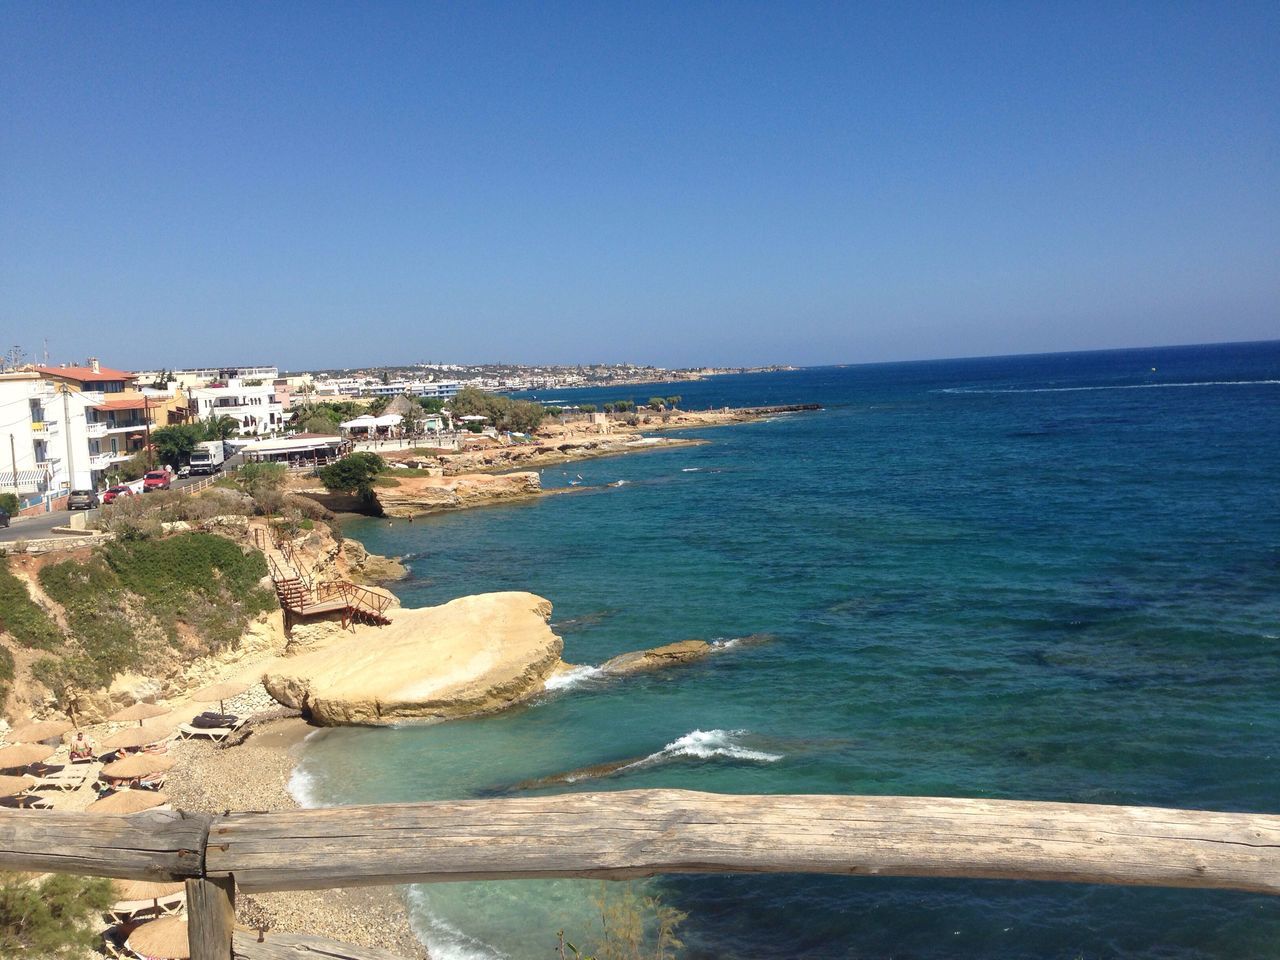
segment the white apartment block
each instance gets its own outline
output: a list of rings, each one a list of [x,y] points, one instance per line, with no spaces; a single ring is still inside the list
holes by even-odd
[[[51,491],[93,487],[92,465],[86,422],[86,411],[96,398],[72,389],[65,389],[34,371],[0,374],[0,492],[16,493],[22,499]]]
[[[367,381],[351,387],[357,396],[374,396],[395,397],[405,394],[418,397],[445,399],[450,399],[457,395],[462,385],[456,381],[399,381],[388,383]]]
[[[167,375],[170,381],[184,389],[207,386],[216,383],[224,383],[231,380],[250,381],[260,380],[269,383],[279,378],[278,366],[258,365],[260,366],[235,366],[215,368],[192,368],[186,369],[145,371],[137,373],[138,383],[148,385],[156,381],[163,375]]]
[[[272,379],[254,385],[244,380],[233,378],[221,385],[190,389],[189,394],[189,408],[192,416],[201,420],[228,415],[239,423],[241,435],[267,435],[283,429],[285,422],[283,407],[277,398]]]

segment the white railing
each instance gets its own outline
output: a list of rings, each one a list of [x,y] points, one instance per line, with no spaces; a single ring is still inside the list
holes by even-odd
[[[107,424],[104,422],[91,422],[86,425],[87,435],[90,439],[99,439],[105,437],[107,433]]]

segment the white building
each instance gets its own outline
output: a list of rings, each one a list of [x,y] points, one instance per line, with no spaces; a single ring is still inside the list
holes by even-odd
[[[22,500],[53,491],[93,487],[92,465],[86,425],[86,410],[95,399],[73,389],[65,389],[34,371],[0,374],[0,492],[16,493]]]
[[[189,390],[191,416],[203,420],[221,416],[230,416],[239,423],[241,435],[266,435],[283,429],[285,420],[282,405],[276,397],[274,384],[269,380],[257,384],[233,378],[222,384]]]
[[[279,378],[278,366],[261,366],[237,366],[214,368],[194,368],[171,370],[144,371],[137,374],[139,383],[148,385],[159,380],[163,376],[167,377],[169,383],[175,383],[182,388],[202,387],[216,382],[226,382],[230,380],[251,381],[259,380],[268,383]]]
[[[398,381],[390,383],[367,382],[356,387],[357,396],[378,396],[393,397],[405,394],[418,397],[449,399],[457,395],[461,387],[458,381]]]

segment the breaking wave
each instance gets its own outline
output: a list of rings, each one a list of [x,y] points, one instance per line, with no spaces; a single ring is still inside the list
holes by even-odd
[[[573,688],[587,681],[602,677],[603,673],[599,667],[585,665],[587,666],[576,666],[549,677],[545,682],[545,691],[555,691]]]
[[[411,887],[407,894],[413,931],[418,940],[426,946],[432,960],[507,960],[509,955],[458,929],[431,910],[426,893],[420,887]]]
[[[742,745],[741,740],[749,735],[749,731],[712,729],[708,731],[695,730],[666,745],[663,749],[619,768],[617,772],[650,766],[682,758],[690,758],[707,760],[720,758],[765,763],[771,763],[782,759],[783,755],[752,749]]]

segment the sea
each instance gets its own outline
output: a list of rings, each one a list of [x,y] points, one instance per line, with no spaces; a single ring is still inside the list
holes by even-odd
[[[682,408],[818,403],[822,410],[686,432],[707,444],[586,461],[541,471],[546,488],[576,485],[572,494],[409,521],[351,519],[344,528],[375,552],[405,557],[412,575],[394,587],[408,607],[486,591],[529,590],[551,600],[566,660],[583,668],[528,705],[499,716],[430,726],[322,731],[308,740],[292,787],[308,806],[673,787],[720,792],[955,796],[1280,812],[1280,341],[805,369],[674,384],[538,394],[539,400],[580,403],[680,394]],[[636,892],[688,914],[679,931],[688,960],[799,958],[1280,958],[1280,900],[1247,893],[984,880],[697,874],[636,881]],[[531,960],[556,956],[557,931],[588,950],[598,929],[599,880],[425,884],[406,891],[417,930],[436,960]],[[592,668],[617,653],[696,637],[718,645],[700,664],[626,679],[604,680]],[[530,781],[626,760],[612,775],[577,774],[540,787]]]

